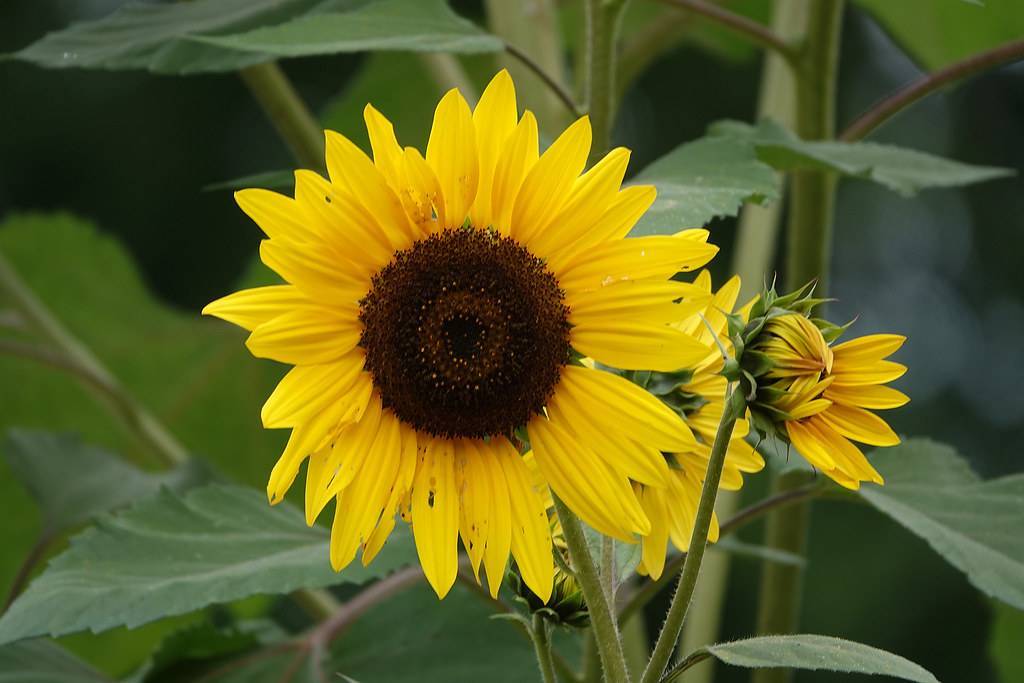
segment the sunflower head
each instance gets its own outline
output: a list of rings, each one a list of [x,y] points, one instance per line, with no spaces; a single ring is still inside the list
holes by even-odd
[[[626,239],[656,197],[653,186],[622,186],[630,151],[615,148],[587,170],[592,134],[586,116],[573,123],[542,152],[535,117],[518,109],[513,81],[504,70],[494,77],[472,109],[456,89],[445,94],[437,105],[425,153],[399,143],[390,122],[371,105],[363,110],[373,158],[340,133],[326,131],[326,177],[297,170],[293,197],[255,188],[236,193],[237,204],[267,233],[259,255],[281,278],[280,284],[230,294],[203,309],[250,331],[246,344],[253,354],[292,366],[262,408],[264,427],[291,429],[287,446],[270,474],[267,490],[271,503],[281,501],[305,466],[306,520],[312,525],[327,505],[335,503],[330,559],[336,570],[377,554],[399,520],[409,522],[426,578],[442,597],[458,575],[460,539],[477,578],[482,567],[495,595],[512,556],[524,584],[546,604],[556,585],[545,499],[549,487],[592,528],[629,543],[651,529],[631,482],[665,486],[671,469],[660,453],[688,448],[695,438],[678,413],[620,376],[571,362],[585,355],[622,370],[672,371],[701,361],[707,349],[673,324],[692,289],[672,276],[705,265],[717,252],[704,229]],[[521,445],[530,444],[541,481],[533,481]]]
[[[861,481],[884,482],[853,441],[879,446],[896,445],[900,439],[872,410],[902,407],[909,399],[897,390],[882,386],[904,374],[905,366],[885,360],[906,341],[903,336],[887,334],[872,335],[841,343],[835,343],[848,327],[813,317],[813,311],[823,300],[812,298],[810,285],[782,298],[771,291],[763,293],[742,328],[734,321],[734,342],[743,350],[733,371],[746,392],[754,425],[762,438],[773,437],[795,446],[810,463],[847,488],[858,488]]]

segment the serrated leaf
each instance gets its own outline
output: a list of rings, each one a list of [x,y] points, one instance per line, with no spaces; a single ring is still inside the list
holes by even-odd
[[[97,514],[121,507],[131,502],[154,495],[163,487],[181,491],[205,478],[198,465],[194,463],[168,473],[145,472],[127,463],[121,458],[102,449],[84,444],[74,435],[16,429],[9,431],[1,447],[12,472],[26,487],[43,512],[42,536],[48,536],[84,523]]]
[[[757,159],[753,146],[748,141],[725,138],[702,138],[681,146],[652,163],[634,179],[634,184],[653,184],[657,187],[658,199],[633,229],[632,236],[674,233],[687,228],[702,227],[717,217],[735,216],[743,202],[763,203],[778,198],[778,186],[772,169]]]
[[[974,474],[966,462],[951,447],[925,439],[913,439],[895,447],[876,452],[871,461],[885,478],[885,486],[866,485],[858,492],[866,501],[926,541],[944,558],[967,575],[968,580],[980,590],[1019,609],[1024,608],[1024,472],[984,482]]]
[[[920,683],[939,683],[933,674],[918,665],[900,656],[866,645],[828,636],[802,634],[794,635],[759,637],[708,646],[699,650],[727,664],[749,668],[775,668],[780,667],[810,670],[821,670],[882,675]]]
[[[772,120],[766,120],[754,126],[733,121],[724,121],[712,125],[709,132],[723,137],[748,140],[755,144],[759,159],[781,170],[808,169],[832,170],[847,176],[862,178],[876,182],[905,196],[912,195],[922,189],[937,187],[957,187],[1013,175],[1012,169],[969,165],[914,150],[868,142],[849,143],[830,141],[804,141]]]
[[[303,587],[320,587],[340,583],[360,583],[384,575],[414,558],[408,533],[398,530],[369,568],[356,562],[338,574],[329,565],[328,532],[320,527],[307,527],[300,513],[286,504],[271,508],[262,493],[236,486],[214,485],[194,490],[183,497],[167,491],[116,516],[102,518],[97,525],[72,539],[69,549],[52,561],[46,571],[16,600],[0,620],[0,643],[45,634],[56,636],[87,630],[96,632],[122,625],[133,627],[168,616],[186,613],[213,603],[227,602],[256,594],[288,592]]]
[[[337,3],[323,0],[194,0],[186,3],[128,2],[105,18],[76,24],[49,34],[14,54],[16,58],[50,68],[95,68],[115,70],[143,69],[158,73],[179,74],[232,70],[269,60],[266,55],[234,50],[187,40],[190,35],[240,32],[268,24],[276,24],[326,5],[334,7]]]
[[[341,13],[330,12],[297,17],[291,21],[246,32],[223,36],[197,37],[197,41],[234,50],[244,50],[281,57],[291,57],[377,50],[390,50],[471,53],[500,51],[504,46],[502,41],[454,13],[444,0],[376,0],[349,12]]]
[[[53,642],[41,639],[11,644],[0,647],[0,683],[112,683],[110,679]]]

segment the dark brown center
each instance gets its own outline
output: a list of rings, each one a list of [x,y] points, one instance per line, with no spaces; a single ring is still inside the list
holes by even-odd
[[[570,358],[568,310],[557,281],[540,260],[510,238],[486,231],[465,227],[431,236],[394,255],[392,261],[374,276],[370,291],[360,303],[360,319],[364,327],[360,343],[366,353],[366,365],[384,402],[402,420],[418,430],[446,438],[463,437],[479,438],[509,433],[541,412],[559,379],[561,369]]]

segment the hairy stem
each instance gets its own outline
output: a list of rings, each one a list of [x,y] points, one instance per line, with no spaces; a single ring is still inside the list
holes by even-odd
[[[557,683],[552,660],[552,653],[547,624],[541,615],[535,613],[532,618],[531,636],[543,683]]]
[[[240,69],[239,75],[267,116],[300,165],[306,168],[321,170],[325,167],[324,154],[324,138],[322,128],[296,91],[285,73],[275,61]]]
[[[851,142],[862,139],[891,118],[911,105],[933,93],[955,82],[972,76],[989,69],[1024,59],[1024,40],[1017,40],[971,56],[924,76],[902,88],[879,102],[859,117],[840,134],[839,139],[844,141]]]
[[[693,594],[706,548],[709,531],[728,446],[736,421],[745,411],[745,401],[740,392],[731,389],[725,400],[725,406],[711,451],[685,560],[669,610],[643,677],[640,683],[656,683],[661,677],[667,666],[678,641]]]
[[[590,157],[592,162],[602,157],[609,149],[614,118],[616,97],[615,80],[617,65],[616,44],[619,25],[626,6],[626,0],[585,0],[586,16],[586,102],[593,132],[593,138]]]
[[[630,680],[627,670],[617,625],[611,606],[607,600],[598,570],[588,548],[581,523],[575,515],[557,496],[553,494],[554,503],[562,528],[574,570],[588,607],[592,629],[605,676],[606,683],[622,683]]]

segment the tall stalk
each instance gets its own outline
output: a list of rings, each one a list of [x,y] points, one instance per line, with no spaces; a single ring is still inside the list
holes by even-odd
[[[810,140],[825,140],[835,138],[835,97],[838,68],[838,58],[844,0],[807,0],[809,4],[806,36],[797,66],[796,97],[797,102],[796,131],[800,137]],[[788,236],[785,276],[787,289],[792,289],[817,278],[819,295],[826,295],[828,284],[836,176],[820,171],[798,171],[793,174],[790,192]],[[802,568],[764,562],[757,621],[758,634],[789,633],[798,627],[802,598]],[[807,504],[799,504],[773,513],[767,519],[765,545],[795,554],[805,553],[809,511]],[[775,477],[772,493],[781,494],[808,484],[808,474],[800,472],[789,472]],[[791,679],[792,671],[783,669],[758,669],[753,676],[754,683],[783,683]]]
[[[627,4],[627,0],[586,0],[586,80],[585,85],[587,106],[593,131],[591,154],[592,162],[603,156],[609,149],[616,104],[617,41],[618,29]]]

